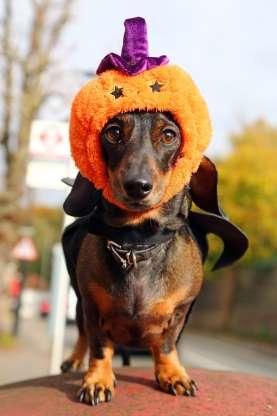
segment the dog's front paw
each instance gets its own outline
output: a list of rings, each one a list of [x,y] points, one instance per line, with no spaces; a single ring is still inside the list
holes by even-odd
[[[81,388],[78,393],[78,397],[79,401],[94,406],[102,402],[110,402],[114,394],[115,382],[115,377],[112,371],[101,374],[97,371],[96,373],[89,372],[85,375],[82,387]]]
[[[156,369],[155,375],[158,383],[161,389],[174,395],[195,396],[198,388],[194,380],[190,379],[190,378],[186,371],[182,366],[174,367],[168,365],[164,366],[160,365]]]

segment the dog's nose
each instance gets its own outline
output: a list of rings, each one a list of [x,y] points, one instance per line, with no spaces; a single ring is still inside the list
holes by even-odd
[[[147,196],[151,191],[153,187],[152,183],[144,179],[136,179],[138,180],[133,180],[125,182],[124,186],[125,190],[128,195],[129,196],[136,199],[141,199]]]

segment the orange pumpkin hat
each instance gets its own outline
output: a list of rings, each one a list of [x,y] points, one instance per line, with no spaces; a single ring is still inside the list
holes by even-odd
[[[176,164],[172,168],[169,185],[161,203],[166,202],[179,192],[190,180],[192,173],[197,171],[204,151],[210,142],[211,134],[211,125],[208,110],[204,100],[192,79],[184,70],[177,66],[169,65],[166,55],[158,58],[148,57],[146,26],[145,20],[139,17],[125,20],[125,32],[121,56],[112,53],[106,56],[102,61],[97,71],[98,76],[83,86],[76,96],[72,105],[70,125],[70,137],[71,149],[74,160],[82,175],[91,181],[97,189],[101,189],[105,198],[110,202],[122,207],[114,198],[110,188],[107,170],[102,151],[100,140],[100,134],[107,121],[119,113],[124,113],[138,110],[145,111],[171,112],[181,131],[182,143]]]

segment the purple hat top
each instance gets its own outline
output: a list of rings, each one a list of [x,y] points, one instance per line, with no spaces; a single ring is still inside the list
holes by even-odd
[[[167,56],[163,55],[159,57],[148,57],[147,25],[144,19],[140,17],[135,17],[124,21],[125,29],[121,56],[114,53],[110,53],[103,58],[97,70],[98,75],[108,70],[114,69],[129,75],[136,75],[146,70],[152,69],[152,68],[167,64],[169,60]]]

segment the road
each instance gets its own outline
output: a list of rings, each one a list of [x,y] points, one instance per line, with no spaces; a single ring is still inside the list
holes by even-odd
[[[260,375],[270,377],[277,378],[277,349],[257,343],[237,339],[231,336],[213,335],[202,334],[188,331],[188,333],[184,335],[180,341],[179,349],[181,358],[185,366],[228,371],[236,371]]]
[[[187,330],[181,339],[178,347],[182,361],[186,367],[200,367],[210,369],[237,371],[277,378],[277,348],[274,348],[247,341],[238,340],[234,338],[218,335],[201,334]],[[38,319],[30,321],[23,321],[20,332],[20,336],[16,347],[8,351],[0,350],[0,384],[5,384],[29,378],[39,377],[48,374],[49,361],[50,355],[50,344],[47,326],[47,322]],[[76,334],[76,330],[74,326],[68,326],[66,332],[65,355],[68,355],[74,342]],[[132,366],[152,366],[152,361],[150,357],[140,356],[133,356],[131,361]],[[114,367],[121,367],[121,361],[119,357],[115,357],[114,363]]]

